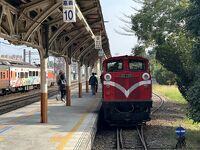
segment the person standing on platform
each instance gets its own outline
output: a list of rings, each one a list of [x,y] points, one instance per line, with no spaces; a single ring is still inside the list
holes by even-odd
[[[61,99],[64,103],[65,102],[66,90],[66,80],[65,76],[63,72],[60,72],[59,75],[60,75],[58,81],[59,88],[61,95]]]
[[[58,86],[58,92],[56,98],[57,102],[59,100],[60,94],[60,88],[58,82],[60,78],[60,74],[61,75],[63,71],[61,70],[59,70],[59,72],[57,76],[56,77],[56,82]]]
[[[98,81],[95,75],[95,73],[92,73],[92,75],[89,80],[89,84],[91,85],[92,94],[95,95],[97,91]]]

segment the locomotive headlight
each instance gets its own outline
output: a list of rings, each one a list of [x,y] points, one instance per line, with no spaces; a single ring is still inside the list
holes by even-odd
[[[151,76],[147,73],[144,73],[142,76],[143,80],[148,80],[150,77]]]
[[[107,81],[110,81],[111,79],[111,74],[108,73],[104,75],[104,79]]]

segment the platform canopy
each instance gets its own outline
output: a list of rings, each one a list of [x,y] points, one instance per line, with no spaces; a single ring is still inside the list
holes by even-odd
[[[45,47],[48,47],[50,54],[56,56],[62,56],[74,59],[79,61],[83,64],[90,65],[94,64],[98,57],[98,51],[95,47],[94,42],[94,36],[98,35],[102,35],[102,47],[104,51],[106,57],[110,57],[111,55],[109,47],[109,43],[104,24],[104,21],[100,4],[99,0],[76,0],[76,22],[72,23],[67,23],[63,21],[63,0],[0,0],[0,37],[4,38],[14,44],[19,45],[24,44],[38,49],[40,53],[45,53]]]

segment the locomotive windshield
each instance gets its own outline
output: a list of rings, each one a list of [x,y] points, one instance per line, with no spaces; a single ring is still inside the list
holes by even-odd
[[[123,64],[121,60],[113,60],[115,61],[111,61],[107,63],[107,71],[110,72],[116,72],[124,70],[123,69]]]
[[[129,60],[129,70],[132,71],[145,71],[145,65],[144,61],[138,60]]]

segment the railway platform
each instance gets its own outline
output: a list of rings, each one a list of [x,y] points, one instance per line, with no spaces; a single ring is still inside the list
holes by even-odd
[[[96,133],[97,125],[98,112],[100,108],[101,102],[101,93],[97,93],[95,96],[90,93],[83,93],[83,98],[78,98],[77,92],[72,91],[71,106],[67,107],[62,101],[57,101],[55,96],[48,99],[48,124],[40,123],[40,109],[41,105],[40,102],[33,103],[33,104],[19,109],[0,116],[0,149],[5,150],[70,150],[75,149],[84,150],[91,149],[92,143]]]

